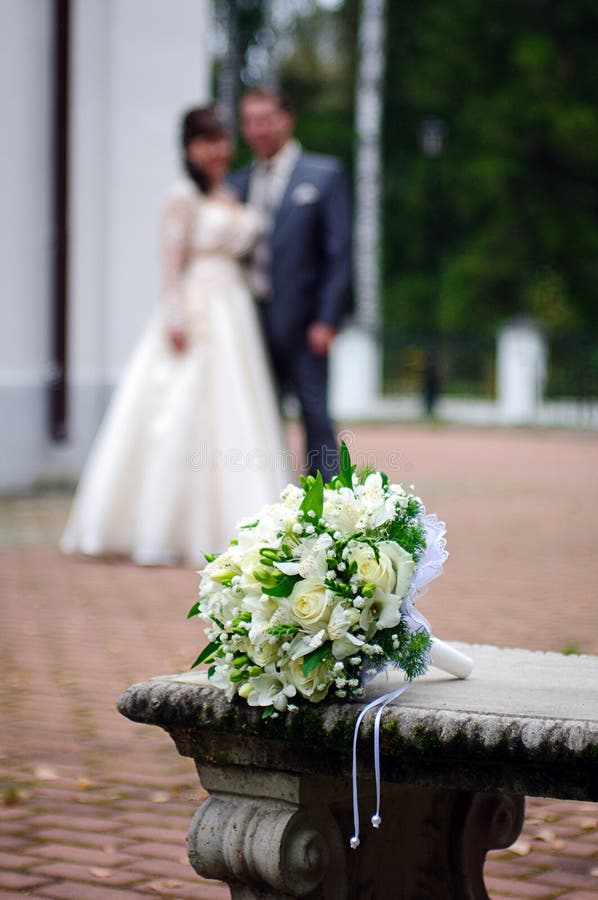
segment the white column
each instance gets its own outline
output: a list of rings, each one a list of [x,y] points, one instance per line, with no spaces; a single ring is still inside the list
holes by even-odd
[[[380,390],[381,374],[381,357],[377,330],[380,323],[379,308],[381,289],[381,202],[382,168],[381,138],[383,109],[383,82],[385,62],[385,0],[362,0],[358,40],[359,54],[356,94],[357,153],[356,158],[354,252],[355,262],[356,323],[341,334],[335,343],[331,360],[331,408],[334,416],[340,418],[371,416]]]
[[[51,243],[50,222],[51,149],[49,125],[51,116],[51,3],[47,0],[4,0],[0,5],[0,95],[2,99],[2,139],[0,153],[0,245],[2,249],[2,301],[0,305],[0,424],[1,442],[0,491],[12,491],[28,486],[36,479],[44,453],[46,429],[46,383],[48,374]]]

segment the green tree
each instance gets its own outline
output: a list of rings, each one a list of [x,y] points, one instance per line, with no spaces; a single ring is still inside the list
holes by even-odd
[[[503,319],[517,313],[531,313],[555,330],[598,328],[598,215],[598,60],[592,40],[598,23],[598,7],[588,0],[571,0],[567,4],[543,0],[422,0],[416,4],[394,2],[388,5],[388,52],[385,108],[386,196],[385,200],[386,320],[404,329],[433,333],[491,330]],[[418,139],[422,122],[430,116],[440,117],[447,129],[442,154],[434,159],[423,154]]]

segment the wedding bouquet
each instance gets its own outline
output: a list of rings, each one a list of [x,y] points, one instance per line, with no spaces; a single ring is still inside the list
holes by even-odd
[[[228,549],[219,556],[210,556],[201,576],[199,598],[188,614],[206,620],[208,644],[192,666],[209,663],[208,678],[231,699],[237,694],[251,706],[261,707],[265,718],[296,708],[298,703],[362,697],[366,681],[390,664],[403,670],[407,682],[424,673],[430,663],[432,640],[428,623],[414,607],[432,579],[439,575],[446,557],[444,523],[426,512],[421,500],[398,484],[390,484],[384,472],[368,470],[356,472],[345,443],[341,445],[340,472],[325,485],[320,474],[301,479],[301,486],[287,485],[278,502],[261,510],[254,518],[240,521]]]

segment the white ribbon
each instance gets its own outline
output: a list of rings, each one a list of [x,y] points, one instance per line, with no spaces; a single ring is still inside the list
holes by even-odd
[[[431,644],[429,659],[431,664],[459,678],[466,678],[474,667],[470,658],[431,635],[430,623],[413,605],[427,592],[427,585],[441,573],[443,565],[448,556],[445,537],[446,527],[435,515],[426,515],[425,510],[421,520],[425,530],[426,547],[416,566],[409,588],[401,604],[401,617],[411,633],[423,630],[430,634]],[[378,707],[374,723],[374,766],[376,797],[376,809],[371,818],[372,827],[377,828],[381,825],[380,806],[381,780],[380,759],[380,731],[382,714],[387,705],[395,700],[409,688],[412,682],[408,680],[398,688],[384,694],[367,704],[357,718],[354,729],[352,764],[352,785],[354,832],[350,840],[351,849],[358,849],[360,828],[357,787],[357,744],[360,727],[363,719],[370,710]]]
[[[354,834],[350,840],[351,849],[357,849],[360,843],[359,835],[360,829],[357,784],[357,743],[360,726],[365,715],[372,709],[379,707],[374,724],[374,764],[376,795],[376,809],[371,818],[372,826],[377,829],[381,824],[380,809],[380,786],[381,782],[380,765],[380,726],[381,716],[386,706],[401,695],[412,684],[408,680],[397,689],[381,696],[370,702],[360,713],[355,724],[353,742],[352,779]]]

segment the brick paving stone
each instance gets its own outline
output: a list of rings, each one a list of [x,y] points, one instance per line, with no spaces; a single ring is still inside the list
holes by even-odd
[[[589,874],[589,869],[587,874],[580,874],[552,869],[552,870],[542,873],[536,879],[538,883],[543,883],[564,889],[567,888],[575,888],[581,890],[585,890],[598,892],[598,878]]]
[[[187,861],[183,835],[202,797],[192,761],[180,758],[166,733],[123,720],[114,707],[122,689],[151,675],[187,669],[202,641],[201,629],[185,616],[196,594],[198,577],[192,569],[140,568],[118,559],[103,561],[62,557],[55,545],[69,507],[69,494],[54,492],[0,502],[0,563],[4,586],[0,617],[0,655],[6,687],[0,712],[0,797],[17,802],[0,807],[0,849],[5,856],[19,855],[25,862],[0,869],[6,877],[44,877],[41,887],[26,888],[27,896],[63,900],[117,900],[151,896],[225,900],[229,889],[197,878]],[[429,509],[447,520],[450,557],[443,577],[434,584],[422,607],[440,637],[548,650],[598,653],[598,611],[595,601],[598,566],[593,529],[573,526],[597,521],[598,483],[594,476],[598,435],[586,433],[400,425],[344,428],[356,461],[384,468],[393,479],[414,484]],[[489,855],[485,870],[492,898],[598,897],[598,879],[588,873],[598,866],[597,806],[591,804],[529,797],[522,839],[530,843],[527,855],[497,850]],[[128,883],[92,877],[91,868],[111,869]],[[21,888],[0,881],[0,900],[21,893]],[[290,448],[298,450],[298,430],[289,429]],[[567,596],[567,617],[562,616],[563,596]],[[181,888],[166,887],[177,880]]]
[[[63,881],[52,885],[44,886],[44,888],[39,890],[39,895],[45,897],[51,897],[57,900],[130,900],[132,893],[128,890],[121,890],[118,888],[112,888],[108,886],[98,886],[87,883],[83,885],[79,882]]]
[[[569,892],[559,895],[559,900],[595,900],[598,895],[598,891],[593,892],[589,891],[572,891],[574,892]]]
[[[22,892],[27,889],[41,886],[49,880],[42,876],[37,876],[19,872],[0,871],[0,887],[5,888],[9,888],[16,891]]]
[[[55,843],[30,845],[25,849],[26,854],[52,860],[61,860],[71,862],[76,861],[93,866],[104,867],[108,868],[123,865],[133,860],[133,856],[111,851],[99,851],[86,847],[76,846],[72,844],[66,845]]]
[[[552,900],[558,892],[555,895],[555,890],[549,886],[539,884],[532,881],[517,879],[502,879],[489,875],[485,875],[485,884],[491,898],[495,897],[495,892],[501,891],[509,897],[519,900]]]
[[[65,862],[55,862],[40,864],[38,859],[37,864],[33,869],[27,871],[36,875],[45,876],[55,882],[56,880],[71,882],[95,883],[102,885],[121,887],[129,886],[144,882],[146,878],[144,874],[126,870],[122,868],[96,867],[87,865]]]

